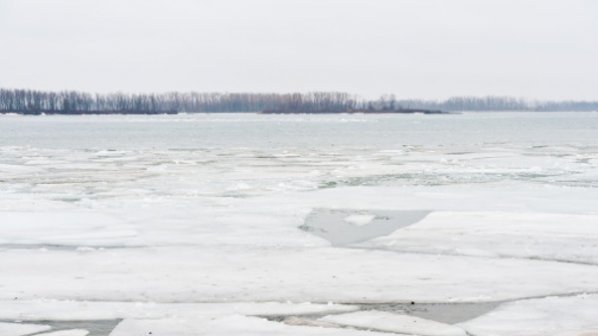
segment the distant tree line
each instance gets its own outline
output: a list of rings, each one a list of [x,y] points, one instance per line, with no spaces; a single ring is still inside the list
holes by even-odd
[[[271,111],[288,112],[293,111],[316,112],[339,112],[356,110],[357,98],[347,93],[331,92],[293,93],[286,94],[266,93],[199,93],[195,92],[183,93],[176,92],[155,94],[126,94],[122,93],[102,94],[92,94],[74,91],[48,92],[32,90],[14,90],[0,89],[0,112],[11,112],[27,114],[54,113],[74,114],[93,113],[108,113],[155,114],[183,112],[252,112]]]
[[[414,99],[397,101],[396,105],[406,108],[414,108],[449,111],[541,111],[546,112],[555,111],[598,111],[598,101],[577,101],[573,100],[557,101],[532,101],[519,98],[500,96],[488,96],[484,97],[453,97],[443,101],[427,100],[418,100]]]
[[[355,95],[339,92],[283,93],[221,93],[177,92],[150,94],[127,94],[123,93],[95,94],[73,91],[52,92],[18,89],[0,89],[0,112],[11,112],[25,114],[57,113],[66,114],[103,114],[118,113],[141,114],[156,114],[186,112],[262,112],[285,113],[297,112],[312,113],[343,112],[399,112],[425,110],[432,111],[598,111],[598,101],[576,101],[534,102],[508,97],[455,97],[443,101],[425,100],[397,100],[394,95],[385,95],[375,100],[360,99]]]

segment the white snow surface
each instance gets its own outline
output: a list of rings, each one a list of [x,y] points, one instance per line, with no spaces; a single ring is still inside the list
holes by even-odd
[[[397,231],[390,235],[367,242],[363,246],[415,253],[432,253],[436,254],[474,256],[493,258],[510,258],[544,260],[553,260],[576,263],[598,265],[598,216],[594,215],[555,214],[550,213],[475,212],[436,212],[431,214],[417,224]]]
[[[462,329],[458,327],[425,319],[412,316],[376,311],[360,311],[346,314],[332,315],[321,318],[320,320],[335,323],[341,325],[364,328],[375,330],[413,335],[430,336],[467,336],[466,332]]]
[[[36,321],[91,321],[123,319],[111,336],[145,335],[150,328],[154,335],[367,335],[375,333],[342,327],[316,327],[320,317],[351,313],[344,326],[356,325],[366,314],[360,304],[491,302],[501,303],[497,310],[456,324],[474,335],[592,335],[598,289],[598,119],[595,114],[487,114],[440,116],[281,116],[237,115],[29,117],[0,115],[0,329],[16,336],[31,333],[23,328]],[[370,240],[338,246],[301,227],[313,209],[347,210],[344,221],[365,230],[371,221],[384,221],[383,212],[422,211],[430,214],[418,222]],[[308,322],[299,326],[284,323],[285,318]],[[430,333],[447,329],[430,323]],[[87,328],[75,326],[73,334]]]
[[[460,325],[472,334],[482,336],[542,336],[546,335],[567,336],[590,336],[598,334],[598,295],[582,295],[570,297],[552,297],[520,301],[503,304],[495,310]]]
[[[82,329],[70,329],[68,330],[62,330],[44,333],[36,335],[37,336],[85,336],[89,335],[89,331]]]
[[[168,336],[172,335],[183,336],[219,336],[232,335],[255,336],[271,335],[302,336],[387,336],[387,333],[383,333],[336,328],[331,328],[296,326],[291,326],[259,318],[236,315],[210,319],[203,319],[199,318],[191,319],[142,320],[125,320],[116,327],[110,336],[146,336],[151,331],[151,335],[162,336]]]
[[[20,336],[27,335],[44,331],[50,329],[50,327],[45,325],[30,324],[24,323],[16,323],[0,322],[0,336]]]
[[[324,304],[280,302],[245,302],[223,303],[177,303],[94,301],[38,299],[34,300],[19,300],[0,301],[0,316],[6,319],[15,320],[44,321],[75,321],[98,320],[139,319],[193,318],[200,317],[210,318],[226,316],[232,314],[255,316],[300,315],[345,313],[357,310],[358,306],[342,305],[330,303]]]

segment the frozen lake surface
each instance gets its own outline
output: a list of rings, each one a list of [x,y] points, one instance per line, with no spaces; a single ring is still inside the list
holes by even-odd
[[[302,335],[447,335],[502,336],[535,335],[598,336],[598,113],[469,113],[458,115],[304,115],[198,114],[160,116],[35,116],[0,115],[0,336],[50,335],[59,336],[89,336]]]

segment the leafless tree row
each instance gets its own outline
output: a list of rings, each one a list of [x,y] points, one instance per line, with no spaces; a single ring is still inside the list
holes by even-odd
[[[92,94],[81,92],[68,91],[60,92],[49,92],[30,90],[12,90],[0,89],[0,111],[29,114],[52,113],[78,114],[83,113],[143,113],[147,114],[185,112],[258,112],[265,111],[288,112],[294,111],[313,112],[338,112],[355,110],[357,105],[357,98],[346,93],[324,92],[282,94],[266,93],[182,93],[176,92],[157,94],[125,94],[121,93],[107,94]]]
[[[519,98],[494,96],[489,96],[485,97],[454,97],[443,101],[427,100],[400,100],[396,101],[396,105],[406,109],[415,108],[432,110],[453,111],[544,111],[548,112],[553,111],[598,111],[598,101],[575,101],[571,100],[565,101],[531,101]]]
[[[455,97],[443,101],[425,100],[397,100],[394,95],[385,95],[375,100],[364,100],[348,93],[336,92],[290,93],[285,94],[269,93],[207,93],[189,92],[185,93],[175,92],[155,94],[126,94],[122,93],[102,94],[93,94],[73,91],[51,92],[15,89],[0,89],[0,112],[11,112],[27,114],[53,113],[74,114],[97,113],[121,113],[154,114],[184,112],[261,112],[284,113],[375,112],[401,112],[421,110],[435,111],[598,111],[598,101],[588,101],[531,102],[511,97]]]

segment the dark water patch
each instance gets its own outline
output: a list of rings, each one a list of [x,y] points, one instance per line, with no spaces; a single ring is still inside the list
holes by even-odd
[[[410,302],[406,303],[394,303],[372,304],[364,304],[360,305],[361,311],[374,310],[406,315],[414,316],[425,319],[448,324],[455,324],[467,321],[476,318],[493,310],[499,306],[503,302],[480,302],[448,303],[423,303]]]
[[[365,241],[382,236],[387,235],[401,228],[417,223],[426,217],[432,211],[422,210],[360,210],[326,209],[314,209],[307,217],[303,225],[299,227],[300,229],[326,239],[334,246],[344,246]]]
[[[407,315],[447,324],[452,325],[460,323],[476,318],[493,310],[504,302],[494,302],[434,303],[425,303],[407,302],[405,303],[383,303],[361,304],[353,304],[359,307],[359,311],[379,311],[401,315]],[[326,316],[333,315],[341,315],[349,312],[332,313],[328,312],[321,313],[290,315],[258,316],[267,320],[292,325],[298,325],[320,327],[345,328],[359,330],[373,330],[370,328],[349,327],[321,321],[320,319]]]

